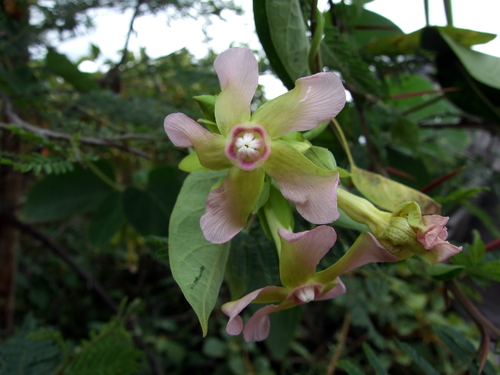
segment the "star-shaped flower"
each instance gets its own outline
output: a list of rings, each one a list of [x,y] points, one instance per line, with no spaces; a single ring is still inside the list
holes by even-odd
[[[220,135],[207,130],[184,114],[176,113],[167,116],[164,123],[165,131],[173,143],[179,147],[194,147],[199,162],[203,167],[213,170],[230,170],[221,185],[209,193],[206,204],[206,213],[200,220],[202,230],[207,240],[214,243],[223,243],[228,241],[244,227],[260,196],[266,174],[275,180],[285,198],[296,205],[298,212],[307,220],[316,224],[331,223],[339,217],[336,201],[336,189],[339,177],[337,171],[320,168],[310,161],[294,145],[280,138],[291,132],[310,130],[335,117],[345,104],[345,91],[337,75],[333,73],[320,73],[297,80],[294,89],[266,103],[251,114],[250,105],[258,83],[258,64],[251,51],[244,48],[233,48],[218,55],[214,64],[222,91],[217,98],[215,106],[215,118]]]

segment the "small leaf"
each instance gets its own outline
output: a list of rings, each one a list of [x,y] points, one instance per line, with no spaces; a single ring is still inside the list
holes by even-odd
[[[405,343],[401,342],[397,343],[403,351],[412,359],[412,361],[422,369],[426,375],[439,375],[439,372],[435,369],[421,356],[409,345]]]
[[[298,325],[302,319],[304,309],[302,305],[294,308],[278,312],[270,315],[271,327],[268,338],[265,340],[265,344],[272,356],[277,359],[284,360],[292,342],[295,336],[295,332]]]
[[[490,279],[495,281],[500,282],[500,260],[495,260],[471,267],[467,269],[467,273],[473,275]]]
[[[169,256],[172,274],[174,278],[179,285],[185,297],[193,308],[199,319],[205,337],[208,330],[208,318],[214,307],[224,277],[224,273],[229,251],[229,242],[221,245],[210,243],[205,239],[200,227],[200,218],[205,212],[205,205],[207,196],[212,186],[224,176],[224,172],[195,172],[186,178],[177,199],[171,218],[169,228]]]

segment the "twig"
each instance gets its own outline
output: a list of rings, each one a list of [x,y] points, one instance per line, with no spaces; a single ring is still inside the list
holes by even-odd
[[[126,61],[126,60],[128,53],[128,45],[130,38],[130,36],[133,30],[133,24],[139,13],[139,9],[144,0],[138,0],[133,14],[129,24],[129,27],[125,42],[124,48],[123,49],[123,53],[121,61],[117,64],[118,66],[123,65]]]
[[[102,286],[84,269],[69,256],[64,249],[55,244],[51,239],[34,227],[21,222],[13,215],[9,213],[3,213],[0,219],[9,223],[16,227],[23,232],[32,236],[40,241],[54,253],[70,266],[82,279],[84,279],[88,288],[93,290],[97,295],[114,314],[117,314],[119,310],[117,305],[106,292]],[[163,371],[153,355],[142,339],[139,335],[138,324],[135,317],[131,317],[127,323],[127,326],[132,333],[136,346],[145,351],[155,375],[163,375]]]
[[[14,111],[11,103],[8,97],[1,93],[0,96],[4,103],[4,111],[7,119],[11,124],[0,122],[0,129],[8,128],[10,125],[14,125],[21,129],[35,134],[41,137],[70,142],[72,141],[73,136],[69,134],[57,132],[30,124],[21,119]],[[102,146],[116,148],[149,159],[153,158],[149,154],[137,149],[113,142],[128,140],[158,140],[158,138],[154,138],[150,136],[133,134],[127,134],[123,135],[105,138],[85,137],[81,137],[77,140],[82,144],[93,146]]]
[[[340,335],[338,342],[327,369],[326,375],[334,375],[337,363],[340,358],[342,353],[342,349],[344,348],[349,330],[350,326],[351,319],[350,314],[347,313],[344,317],[343,323],[341,328]]]
[[[439,178],[431,183],[420,190],[423,193],[427,193],[452,177],[461,172],[467,168],[466,166],[463,166]]]

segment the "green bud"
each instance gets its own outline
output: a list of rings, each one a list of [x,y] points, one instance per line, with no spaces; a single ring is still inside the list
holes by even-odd
[[[203,95],[201,96],[196,96],[192,98],[198,103],[198,104],[206,120],[208,120],[212,122],[215,122],[215,105],[217,97],[216,96],[208,95]]]

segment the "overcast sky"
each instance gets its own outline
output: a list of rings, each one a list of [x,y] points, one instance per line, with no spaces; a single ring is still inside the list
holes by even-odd
[[[253,22],[252,5],[251,0],[235,0],[234,2],[245,10],[244,16],[239,16],[230,11],[223,11],[222,15],[225,21],[211,16],[211,24],[207,26],[203,20],[185,19],[167,23],[167,14],[162,14],[139,17],[134,24],[134,32],[129,43],[129,49],[137,51],[144,46],[148,55],[153,58],[166,55],[185,47],[198,58],[204,57],[210,47],[218,54],[232,46],[248,45],[252,49],[261,49]],[[82,70],[95,71],[100,63],[107,59],[118,61],[119,57],[118,50],[122,49],[132,14],[132,10],[119,14],[106,9],[94,13],[93,17],[96,27],[92,32],[84,36],[70,40],[58,46],[59,51],[66,54],[75,61],[88,53],[91,43],[98,45],[102,55],[95,65],[89,62],[79,65]],[[452,0],[454,23],[455,27],[500,34],[500,0]],[[366,8],[389,18],[407,33],[417,30],[425,26],[424,0],[375,0],[366,4]],[[445,25],[446,21],[443,4],[443,0],[430,0],[430,22],[434,25]],[[284,87],[272,76],[262,76],[259,82],[265,85],[267,96],[271,98],[285,91]],[[475,47],[479,51],[500,57],[500,36],[488,44]],[[211,40],[208,44],[203,42],[206,36],[203,32],[204,25]],[[327,0],[319,0],[320,7],[326,8]]]

